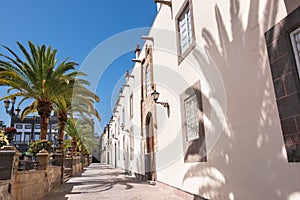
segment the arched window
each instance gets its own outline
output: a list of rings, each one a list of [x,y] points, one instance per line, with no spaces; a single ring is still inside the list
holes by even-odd
[[[151,65],[147,64],[146,69],[146,76],[145,80],[146,92],[146,96],[150,95],[151,91],[151,79],[150,66]]]

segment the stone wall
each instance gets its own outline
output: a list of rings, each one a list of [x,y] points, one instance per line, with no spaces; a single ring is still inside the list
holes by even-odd
[[[16,173],[18,166],[20,153],[14,149],[9,147],[5,147],[8,149],[1,149],[0,152],[0,161],[1,159],[0,166],[0,180],[8,180]]]
[[[44,154],[39,156],[38,170],[31,170],[17,171],[18,167],[20,153],[14,149],[0,150],[0,200],[40,200],[56,186],[60,185],[61,181],[61,166],[56,166],[48,165],[48,154]],[[65,172],[71,176],[75,176],[81,173],[83,169],[91,164],[92,158],[91,156],[75,156],[65,158]]]
[[[4,181],[0,181],[0,200],[8,200],[12,199],[10,197],[10,191],[11,187],[10,185],[10,181],[6,180]]]
[[[11,181],[11,199],[16,200],[38,200],[43,199],[44,196],[49,192],[50,192],[53,187],[60,184],[60,167],[56,166],[50,166],[46,169],[48,170],[22,171],[18,171],[15,176]]]
[[[81,157],[77,156],[74,156],[73,159],[72,175],[73,176],[75,176],[82,172],[83,166],[82,168],[83,164],[82,162],[81,164]]]
[[[90,155],[89,157],[83,156],[72,156],[74,157],[69,157],[65,158],[65,164],[64,162],[65,169],[65,173],[70,176],[74,176],[78,175],[83,172],[84,167],[88,167],[91,163],[92,162],[92,158]]]

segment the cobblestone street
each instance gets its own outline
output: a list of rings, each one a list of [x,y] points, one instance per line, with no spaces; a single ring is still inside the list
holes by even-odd
[[[113,200],[126,199],[137,200],[141,199],[146,200],[179,200],[181,199],[157,187],[142,181],[140,181],[133,177],[124,174],[124,171],[120,169],[116,169],[110,166],[101,164],[96,164],[94,163],[90,165],[80,177],[73,177],[61,186],[53,189],[52,192],[47,195],[45,199],[48,200],[91,200],[106,199]]]

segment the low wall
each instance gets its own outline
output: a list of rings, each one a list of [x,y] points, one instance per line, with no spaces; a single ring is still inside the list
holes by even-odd
[[[77,156],[74,156],[73,159],[72,175],[73,176],[75,176],[81,173],[83,168],[82,166],[84,165],[81,163],[81,157]]]
[[[84,167],[88,167],[92,162],[92,157],[90,156],[72,156],[74,157],[65,158],[65,173],[70,176],[74,176],[78,175],[83,172]]]
[[[1,180],[0,183],[0,200],[11,200],[10,195],[11,186],[10,185],[10,181],[8,180],[4,180],[6,181]]]
[[[40,200],[49,192],[50,192],[53,187],[60,184],[60,167],[56,166],[50,166],[46,169],[48,170],[26,171],[18,171],[16,174],[14,178],[11,182],[12,186],[11,191],[11,199],[14,200]]]
[[[0,156],[1,160],[0,165],[0,200],[39,200],[43,199],[45,195],[51,191],[55,186],[60,185],[61,181],[61,166],[56,166],[48,165],[48,154],[42,153],[38,157],[38,170],[24,170],[27,166],[19,168],[25,171],[17,171],[19,162],[20,153],[14,149],[10,149],[6,150],[0,150]],[[65,173],[71,176],[75,176],[81,173],[83,169],[91,164],[92,158],[91,156],[76,156],[74,157],[69,157],[65,158]]]

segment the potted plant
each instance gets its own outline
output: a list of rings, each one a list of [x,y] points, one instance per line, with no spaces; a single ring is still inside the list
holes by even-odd
[[[9,128],[5,128],[5,134],[7,139],[9,143],[9,145],[11,145],[11,141],[12,142],[17,131],[16,132],[16,128],[12,127],[7,127]]]

